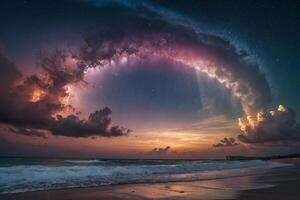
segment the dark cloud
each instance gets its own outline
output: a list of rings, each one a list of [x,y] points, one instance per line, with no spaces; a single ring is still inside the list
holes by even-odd
[[[45,131],[37,130],[38,129],[26,128],[21,127],[19,128],[10,128],[9,130],[10,132],[15,133],[21,135],[30,136],[34,136],[41,137],[46,139],[47,137]]]
[[[230,147],[237,146],[238,144],[234,138],[230,137],[227,138],[226,136],[224,139],[220,140],[220,142],[216,144],[215,144],[212,146],[217,148],[220,147]]]
[[[109,129],[108,128],[111,122],[111,118],[108,116],[113,112],[107,107],[103,109],[90,114],[88,120],[80,120],[76,115],[70,115],[64,118],[58,115],[55,126],[52,128],[50,128],[54,135],[61,135],[73,137],[87,137],[93,135],[98,135],[110,137],[113,136],[117,136],[128,135],[131,131],[130,129],[122,128],[124,127],[114,126]]]
[[[0,52],[0,72],[1,76],[0,83],[0,90],[1,94],[8,94],[10,89],[13,85],[14,83],[17,79],[21,78],[22,74],[19,71],[15,65],[15,64],[10,61]],[[4,100],[3,98],[0,100]]]
[[[133,130],[122,127],[116,126],[114,126],[110,128],[109,134],[112,136],[116,136],[127,135],[131,133],[132,131]]]
[[[169,146],[164,147],[166,148],[155,148],[150,152],[153,154],[158,154],[159,155],[164,154],[170,152],[171,147]]]
[[[273,111],[267,112],[259,112],[256,117],[248,116],[246,122],[240,119],[239,123],[242,134],[238,135],[238,138],[241,142],[254,144],[265,143],[281,143],[285,141],[292,142],[300,142],[300,125],[296,122],[296,118],[295,113],[291,108],[287,108],[281,105],[279,105],[278,109]]]
[[[31,75],[27,77],[22,76],[15,65],[2,55],[0,57],[1,83],[0,90],[1,94],[0,99],[0,122],[6,124],[12,125],[15,127],[10,129],[11,132],[19,134],[45,137],[45,130],[55,135],[60,135],[72,137],[106,136],[106,137],[126,135],[130,132],[128,129],[115,126],[110,128],[111,122],[110,116],[112,112],[108,107],[90,114],[87,120],[79,118],[76,114],[76,109],[70,105],[63,103],[63,99],[68,96],[67,90],[67,86],[71,84],[77,83],[83,80],[83,65],[77,58],[69,53],[61,51],[55,51],[54,53],[41,55],[38,64],[40,70],[39,74]],[[75,114],[68,114],[64,116],[56,113],[64,113],[75,112]]]

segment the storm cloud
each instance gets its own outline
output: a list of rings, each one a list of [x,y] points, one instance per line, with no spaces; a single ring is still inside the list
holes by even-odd
[[[287,141],[292,142],[300,142],[300,124],[296,122],[296,117],[295,113],[291,108],[287,108],[280,104],[277,109],[269,112],[261,112],[257,113],[256,117],[248,116],[246,120],[239,119],[239,123],[242,134],[238,135],[238,139],[242,142],[251,144],[272,143]]]
[[[122,128],[124,127],[114,126],[109,129],[108,128],[111,123],[111,118],[108,116],[113,112],[107,107],[103,109],[90,114],[88,120],[82,120],[78,117],[74,115],[70,115],[64,118],[62,116],[58,116],[56,125],[50,129],[54,135],[61,135],[73,137],[80,137],[89,136],[91,135],[86,133],[92,133],[95,135],[108,136],[106,137],[117,136],[128,135],[131,131],[130,129]]]
[[[38,65],[41,71],[39,74],[35,74],[28,76],[23,76],[14,64],[7,59],[4,55],[0,54],[0,68],[3,79],[0,80],[0,123],[14,126],[9,130],[14,133],[30,136],[37,136],[46,138],[46,133],[48,132],[54,135],[59,135],[73,137],[105,136],[106,137],[127,135],[131,130],[122,127],[116,126],[111,127],[111,120],[110,116],[112,112],[109,108],[100,109],[89,115],[88,119],[81,119],[76,115],[77,111],[71,105],[64,103],[64,99],[68,96],[67,85],[83,81],[83,68],[79,62],[69,54],[68,55],[61,51],[57,51],[49,55],[44,55],[39,61]],[[75,114],[68,114],[73,112]]]

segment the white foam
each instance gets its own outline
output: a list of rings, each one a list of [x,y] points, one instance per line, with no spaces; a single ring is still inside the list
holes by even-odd
[[[104,161],[100,160],[65,160],[64,162],[68,163],[81,164],[91,164],[102,163],[106,163]]]

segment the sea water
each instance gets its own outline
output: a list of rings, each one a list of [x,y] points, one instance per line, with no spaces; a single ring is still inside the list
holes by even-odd
[[[26,158],[0,158],[0,193],[13,193],[31,191],[83,187],[88,187],[106,185],[137,183],[159,183],[181,181],[191,181],[217,179],[223,178],[236,177],[263,173],[269,169],[288,166],[289,164],[280,163],[271,161],[254,160],[246,161],[210,160],[164,160],[124,159],[48,159]]]

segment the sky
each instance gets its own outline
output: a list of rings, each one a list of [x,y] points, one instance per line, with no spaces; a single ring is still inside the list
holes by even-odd
[[[3,0],[0,5],[0,156],[92,157],[115,158],[219,158],[229,155],[263,155],[299,153],[300,129],[298,112],[300,112],[300,82],[298,78],[300,74],[298,54],[300,47],[299,35],[300,27],[299,3],[295,1],[182,1],[162,1],[88,0],[36,1],[32,0],[16,1]]]

